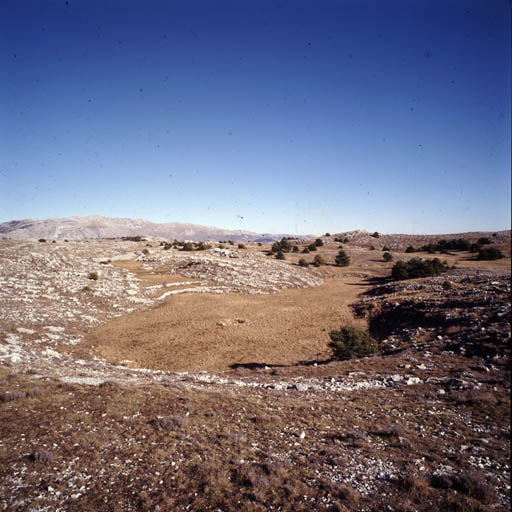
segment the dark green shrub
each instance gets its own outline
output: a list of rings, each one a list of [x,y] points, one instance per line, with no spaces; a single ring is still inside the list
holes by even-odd
[[[391,276],[395,280],[401,280],[424,277],[435,276],[446,271],[449,267],[446,262],[442,262],[437,258],[426,260],[419,258],[413,258],[407,262],[399,261],[393,266]]]
[[[380,233],[378,232],[374,232],[371,236],[375,238],[379,238],[380,237]]]
[[[238,245],[238,249],[246,249],[246,247],[243,243],[239,243]]]
[[[488,245],[492,243],[490,239],[485,237],[482,237],[478,239],[477,242],[478,245]]]
[[[88,274],[88,279],[93,280],[98,280],[99,278],[99,276],[97,272],[95,271],[93,271]]]
[[[320,247],[324,245],[323,241],[319,238],[318,237],[315,241],[315,245],[316,247]]]
[[[382,249],[383,252],[386,252],[391,250],[386,246],[385,245]]]
[[[276,259],[283,260],[285,259],[285,257],[282,251],[278,251],[275,257]]]
[[[310,252],[309,248],[307,247],[305,247],[302,252],[302,253],[306,254]]]
[[[42,243],[46,242],[47,240],[43,238],[40,238],[38,241]]]
[[[315,243],[312,243],[308,245],[308,249],[311,251],[316,251],[317,249],[317,247]]]
[[[281,241],[280,240],[281,250],[284,252],[288,252],[290,251],[292,247],[290,243],[287,239],[283,237]]]
[[[392,254],[388,252],[385,252],[383,255],[383,260],[386,262],[388,262],[392,260],[393,258]]]
[[[404,280],[409,278],[409,276],[406,263],[402,261],[397,261],[399,262],[396,262],[392,269],[392,273],[391,275],[392,279],[397,280]]]
[[[299,252],[299,248],[296,244],[294,247],[293,245],[293,251],[294,253],[298,253]]]
[[[304,267],[308,267],[309,265],[309,264],[304,258],[300,258],[298,264],[299,266]]]
[[[331,236],[329,232],[326,232],[325,235],[326,237],[330,237]]]
[[[142,236],[138,235],[134,236],[124,236],[120,238],[124,241],[131,241],[135,242],[146,241]]]
[[[470,249],[470,245],[468,241],[463,239],[450,239],[448,240],[441,240],[436,243],[427,244],[421,247],[422,251],[432,254],[438,251],[445,253],[449,251],[466,251]]]
[[[184,244],[183,242],[182,248],[179,250],[184,251],[192,251],[195,249],[195,245],[194,244],[189,242],[185,242]]]
[[[350,262],[350,258],[343,249],[340,249],[338,253],[335,258],[335,261],[338,266],[349,266]]]
[[[479,260],[495,260],[503,258],[504,256],[499,249],[492,247],[489,247],[485,248],[480,248],[477,255],[476,259]]]
[[[324,264],[325,264],[325,262],[321,255],[317,255],[314,257],[313,264],[315,267],[319,267]]]
[[[408,246],[405,251],[407,253],[412,253],[416,252],[415,248],[411,246]]]
[[[333,351],[333,358],[340,360],[347,360],[353,358],[365,357],[376,353],[378,349],[377,342],[372,338],[368,332],[356,327],[344,327],[337,331],[331,331],[329,335],[331,339],[329,346]]]
[[[274,242],[271,247],[271,251],[277,253],[277,252],[282,251],[282,246],[280,242]]]

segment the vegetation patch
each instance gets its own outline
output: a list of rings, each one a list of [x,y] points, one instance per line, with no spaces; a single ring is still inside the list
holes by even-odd
[[[426,260],[419,258],[413,258],[406,262],[402,261],[398,261],[392,268],[391,278],[394,280],[402,280],[425,277],[436,276],[448,270],[449,266],[446,262],[442,262],[437,258]]]
[[[377,342],[370,336],[369,332],[356,327],[350,326],[348,327],[343,327],[338,331],[331,331],[329,335],[331,340],[329,346],[333,351],[333,355],[334,359],[343,360],[365,357],[375,354],[378,350]]]
[[[499,249],[492,247],[486,247],[478,250],[478,253],[476,259],[479,260],[494,260],[501,259],[504,257],[502,253]]]

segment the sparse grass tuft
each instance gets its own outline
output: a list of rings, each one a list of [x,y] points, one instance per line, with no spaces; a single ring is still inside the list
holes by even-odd
[[[182,427],[186,424],[187,418],[181,415],[172,415],[170,416],[158,417],[151,421],[151,424],[159,430],[173,430],[178,429]]]
[[[432,475],[430,479],[430,485],[435,488],[440,489],[453,489],[479,501],[485,504],[492,503],[496,498],[495,490],[490,486],[481,474],[473,472],[464,472],[460,474],[448,474]]]
[[[9,402],[22,399],[26,397],[27,396],[25,392],[19,391],[8,391],[0,395],[0,402]]]
[[[47,464],[53,461],[53,455],[51,452],[44,450],[39,450],[31,453],[28,458],[32,461],[34,462],[38,462],[43,464]]]

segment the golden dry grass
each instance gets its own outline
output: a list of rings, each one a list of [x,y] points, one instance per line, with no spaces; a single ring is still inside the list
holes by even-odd
[[[114,362],[125,360],[133,361],[137,366],[154,369],[181,370],[225,370],[233,365],[252,363],[279,365],[287,365],[314,358],[328,357],[328,330],[353,321],[349,305],[363,289],[362,283],[348,284],[346,279],[328,279],[324,285],[315,288],[286,290],[274,295],[233,295],[191,294],[168,297],[162,305],[148,311],[138,312],[117,319],[93,329],[81,344],[82,348],[90,348],[98,355]]]

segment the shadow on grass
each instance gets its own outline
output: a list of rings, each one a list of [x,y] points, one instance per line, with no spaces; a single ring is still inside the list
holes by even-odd
[[[235,363],[230,365],[229,367],[234,370],[239,369],[247,369],[252,370],[270,368],[282,368],[290,365],[272,364],[266,363],[248,362],[250,363]]]

